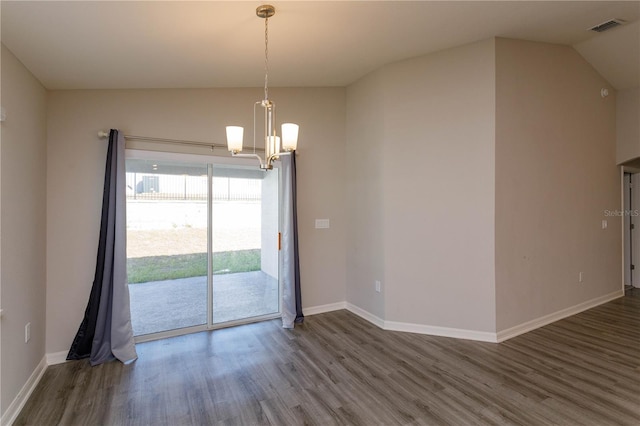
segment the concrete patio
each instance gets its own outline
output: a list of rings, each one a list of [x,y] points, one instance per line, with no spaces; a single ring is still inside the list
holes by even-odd
[[[198,277],[133,284],[129,285],[133,331],[136,336],[198,325],[207,324],[207,278],[203,276]],[[276,279],[261,271],[214,275],[213,304],[213,324],[275,313],[279,311],[279,300],[278,283]]]

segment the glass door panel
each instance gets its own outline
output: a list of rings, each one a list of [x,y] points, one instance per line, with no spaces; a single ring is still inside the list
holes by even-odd
[[[133,331],[136,336],[207,324],[207,278],[208,244],[207,237],[208,201],[208,178],[206,165],[154,160],[128,159],[126,163],[127,193],[127,266]]]
[[[266,172],[252,168],[216,165],[213,169],[212,192],[213,199],[212,216],[212,271],[213,275],[212,308],[212,323],[217,324],[279,313],[278,254],[279,206],[278,195],[279,182],[277,169]]]

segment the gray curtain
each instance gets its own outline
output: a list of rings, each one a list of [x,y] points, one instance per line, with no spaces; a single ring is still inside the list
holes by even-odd
[[[67,356],[67,360],[89,358],[91,365],[96,365],[115,359],[127,363],[137,359],[131,323],[130,305],[126,271],[126,198],[125,165],[125,138],[119,131],[111,129],[105,171],[101,224],[95,275],[84,317]]]
[[[302,309],[300,287],[300,273],[298,251],[297,201],[296,163],[295,152],[290,155],[281,155],[283,193],[283,219],[282,240],[283,262],[283,274],[282,278],[283,292],[282,320],[284,328],[293,328],[295,323],[302,323],[304,319]]]

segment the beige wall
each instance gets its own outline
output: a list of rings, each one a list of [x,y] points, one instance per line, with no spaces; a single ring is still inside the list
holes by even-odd
[[[47,250],[47,353],[67,350],[81,321],[93,278],[98,235],[105,156],[107,144],[95,136],[99,129],[118,128],[126,134],[225,143],[224,125],[239,124],[252,129],[253,103],[262,96],[261,89],[203,89],[199,90],[142,90],[50,91],[48,110],[48,159],[47,182],[48,219]],[[269,93],[277,105],[279,121],[293,121],[301,125],[298,155],[298,204],[303,305],[307,307],[339,302],[345,300],[345,213],[344,168],[345,88],[311,89],[273,89]],[[314,230],[314,218],[330,218],[332,227],[327,230]]]
[[[504,39],[496,39],[496,275],[497,331],[503,330],[621,289],[621,226],[619,218],[608,217],[608,230],[600,229],[605,210],[620,209],[620,175],[616,165],[615,92],[576,51],[569,47]],[[601,87],[608,87],[612,94],[604,100],[600,95]],[[584,283],[578,283],[579,271],[584,273]]]
[[[45,270],[46,206],[45,202],[46,158],[46,90],[3,44],[1,54],[1,80],[2,106],[6,113],[6,120],[1,124],[0,205],[1,253],[0,270],[2,319],[1,324],[1,414],[5,412],[45,354]],[[31,322],[31,340],[25,344],[25,325]]]
[[[498,38],[388,65],[347,88],[347,160],[349,232],[347,242],[347,301],[386,321],[490,332],[500,331],[620,290],[620,219],[610,216],[607,230],[600,229],[605,211],[620,208],[619,172],[615,164],[616,92],[572,48]],[[373,281],[383,276],[383,294],[375,294]],[[612,94],[606,99],[600,98],[600,88],[607,87]],[[583,282],[578,284],[578,273],[583,272]]]
[[[495,331],[494,270],[494,121],[495,114],[494,81],[494,41],[489,40],[390,65],[386,70],[384,169],[383,191],[385,195],[384,214],[385,244],[386,320],[487,332]]]
[[[384,177],[383,143],[385,138],[384,121],[384,98],[382,94],[382,71],[377,71],[361,79],[347,88],[347,127],[346,162],[347,214],[348,222],[346,243],[347,267],[346,301],[380,318],[384,318],[384,299],[387,289],[382,286],[382,293],[375,292],[375,280],[384,281],[384,242],[383,215],[385,195],[382,188]]]
[[[628,161],[640,158],[640,88],[620,90],[616,97],[616,127],[617,153],[616,158],[618,165]]]
[[[349,179],[347,210],[350,216],[349,258],[347,287],[348,301],[388,321],[489,332],[495,331],[494,274],[494,50],[493,39],[392,64],[360,80],[348,89],[347,175]],[[382,278],[382,302],[373,289],[376,277]]]

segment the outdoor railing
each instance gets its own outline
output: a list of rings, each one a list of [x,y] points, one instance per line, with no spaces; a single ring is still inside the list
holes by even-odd
[[[156,174],[126,173],[127,200],[158,200],[175,201],[184,200],[207,201],[207,176],[154,175]],[[261,181],[256,179],[214,177],[212,184],[212,196],[214,201],[261,201]]]

